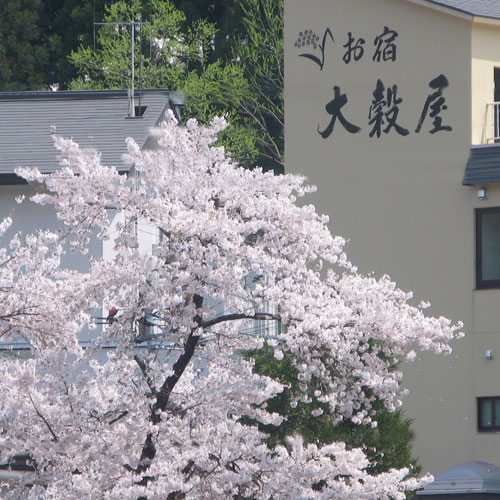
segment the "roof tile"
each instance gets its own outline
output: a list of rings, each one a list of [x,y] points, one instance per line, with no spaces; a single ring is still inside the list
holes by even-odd
[[[432,3],[440,5],[464,12],[474,16],[488,17],[493,18],[500,19],[500,0],[426,0]]]

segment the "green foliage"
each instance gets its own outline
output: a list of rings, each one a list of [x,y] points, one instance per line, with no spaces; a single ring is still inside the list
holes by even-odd
[[[238,106],[250,90],[248,82],[243,75],[241,67],[232,64],[226,65],[219,60],[206,66],[202,73],[192,72],[187,76],[183,87],[186,93],[186,111],[188,116],[196,117],[202,123],[206,123],[214,116],[224,109],[227,120],[232,125],[220,135],[220,143],[230,151],[234,159],[245,165],[253,164],[258,154],[257,143],[257,131],[248,118],[237,112]],[[208,100],[207,96],[212,96]]]
[[[7,0],[2,3],[2,16],[0,20],[0,90],[47,90],[51,84],[56,84],[62,89],[67,88],[68,82],[76,76],[74,67],[67,59],[68,54],[82,44],[91,44],[93,39],[93,25],[94,17],[99,20],[102,16],[104,0]]]
[[[291,404],[294,395],[299,389],[297,373],[290,356],[285,356],[280,362],[275,358],[273,348],[265,344],[261,350],[245,354],[255,360],[255,371],[271,377],[288,386],[282,393],[267,401],[267,410],[285,416],[286,420],[280,426],[260,425],[261,430],[269,435],[267,440],[268,446],[273,447],[279,444],[286,444],[287,437],[296,434],[301,435],[305,442],[323,445],[336,441],[344,441],[349,448],[363,448],[371,463],[369,473],[377,474],[395,468],[409,467],[415,475],[422,469],[413,457],[411,443],[414,437],[411,427],[411,421],[405,417],[401,411],[389,412],[379,403],[375,403],[377,427],[373,428],[368,425],[358,425],[346,420],[336,423],[335,418],[329,412],[328,405],[314,400],[311,404],[298,403],[294,408]],[[324,413],[317,417],[311,416],[311,411],[320,407]]]
[[[283,10],[284,6],[283,0],[235,0],[243,13],[242,22],[245,32],[245,40],[241,43],[234,43],[233,48],[233,57],[238,60],[244,69],[245,76],[249,82],[250,91],[241,102],[241,110],[248,117],[258,130],[258,143],[261,163],[277,170],[284,168],[284,100],[283,96],[284,78]]]
[[[232,54],[233,46],[245,37],[244,35],[245,31],[241,21],[244,14],[236,0],[172,0],[176,7],[185,13],[187,20],[205,19],[212,23],[216,24],[218,29],[213,39],[213,43],[212,60],[221,59],[227,61],[232,58]]]
[[[44,42],[49,55],[44,68],[44,77],[46,85],[57,83],[60,89],[67,89],[70,81],[76,77],[75,67],[68,61],[68,54],[82,44],[89,45],[93,44],[94,22],[102,20],[104,9],[104,0],[43,0],[43,14],[41,20],[41,28],[44,34]]]
[[[242,99],[238,101],[238,107],[233,109],[234,113],[241,117],[247,128],[255,137],[258,154],[252,163],[282,173],[284,166],[284,113],[283,90],[284,78],[283,67],[284,63],[283,28],[283,0],[220,0],[216,2],[208,2],[204,0],[173,0],[177,6],[185,12],[188,19],[206,19],[217,24],[218,30],[213,38],[212,57],[223,59],[239,66],[247,82],[247,90]]]
[[[171,90],[184,90],[186,94],[186,108],[183,114],[184,119],[195,117],[202,123],[207,123],[216,115],[226,115],[231,125],[221,137],[221,142],[236,161],[252,165],[257,155],[257,129],[248,117],[237,112],[243,100],[251,91],[242,66],[217,59],[213,61],[213,40],[217,31],[215,24],[203,19],[197,19],[187,24],[186,16],[168,0],[152,0],[147,2],[139,0],[124,1],[120,0],[106,7],[104,21],[108,23],[145,19],[150,19],[152,23],[136,27],[134,80],[136,88],[167,88]],[[96,48],[82,45],[70,54],[70,60],[78,70],[79,76],[71,82],[70,89],[102,89],[131,87],[131,26],[115,25],[105,25],[97,31]]]
[[[23,90],[43,88],[44,84],[43,66],[49,54],[43,43],[43,34],[40,28],[40,21],[43,5],[41,0],[9,0],[2,3],[2,14],[0,18],[0,90]]]

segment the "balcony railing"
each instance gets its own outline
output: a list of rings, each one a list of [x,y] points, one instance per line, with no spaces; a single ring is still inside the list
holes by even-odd
[[[482,143],[487,144],[496,142],[500,142],[500,102],[490,102],[486,104],[486,108],[482,138]]]

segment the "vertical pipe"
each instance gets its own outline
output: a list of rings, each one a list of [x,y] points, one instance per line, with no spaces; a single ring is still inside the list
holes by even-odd
[[[96,47],[96,27],[95,8],[95,0],[93,0],[93,49],[95,53]]]
[[[135,64],[134,58],[135,48],[134,37],[135,39],[135,23],[136,22],[132,21],[131,26],[131,48],[132,52],[131,57],[131,66],[132,64],[131,73],[131,116],[135,118],[135,111],[134,90],[134,82],[135,76],[134,72]]]

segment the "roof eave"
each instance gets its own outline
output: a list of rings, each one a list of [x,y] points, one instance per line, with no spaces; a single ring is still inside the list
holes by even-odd
[[[450,15],[471,22],[473,21],[474,17],[473,15],[465,11],[460,10],[455,8],[443,5],[433,0],[405,0],[418,5],[424,7]]]
[[[487,25],[491,26],[500,27],[500,19],[491,17],[478,16],[474,16],[473,18],[473,22],[474,24]]]
[[[0,100],[6,100],[10,101],[15,100],[81,100],[107,98],[117,98],[121,99],[128,98],[128,91],[125,89],[106,89],[102,90],[78,90],[56,91],[28,91],[0,92]],[[179,101],[185,100],[185,95],[183,91],[173,91],[164,88],[160,89],[141,89],[135,91],[135,98],[137,98],[142,94],[146,95],[150,94],[159,95],[164,95],[172,100]]]

